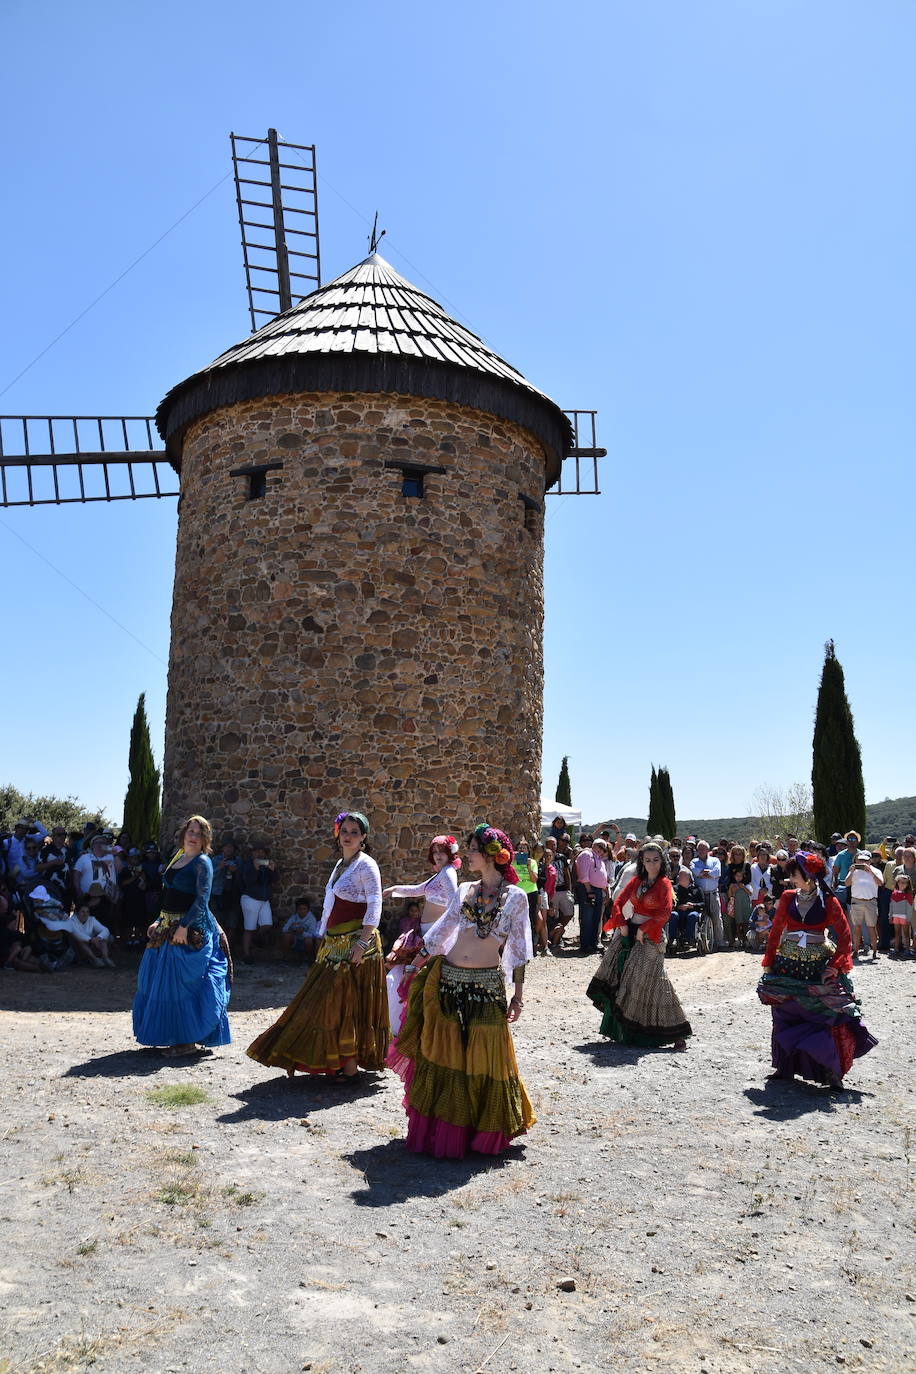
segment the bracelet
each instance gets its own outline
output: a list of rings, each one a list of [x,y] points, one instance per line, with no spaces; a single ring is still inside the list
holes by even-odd
[[[357,938],[354,942],[354,946],[361,948],[364,952],[369,950],[371,947],[371,942]]]
[[[520,996],[516,994],[510,1000],[510,1005],[512,1001],[513,1002],[517,1003],[519,1007],[523,1007],[524,1004]]]

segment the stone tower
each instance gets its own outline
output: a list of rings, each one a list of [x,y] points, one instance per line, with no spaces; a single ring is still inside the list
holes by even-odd
[[[267,839],[283,871],[283,891],[322,889],[332,855],[331,820],[350,805],[368,813],[384,882],[421,874],[428,837],[445,830],[460,836],[484,817],[514,833],[538,825],[542,721],[543,500],[571,443],[570,425],[559,407],[375,253],[172,389],[160,406],[156,420],[181,480],[165,753],[164,831],[195,810],[211,817],[216,835]]]

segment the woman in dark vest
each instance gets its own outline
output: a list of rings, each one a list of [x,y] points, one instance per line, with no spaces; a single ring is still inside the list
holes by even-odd
[[[383,1070],[389,1041],[389,1020],[384,965],[378,927],[382,906],[382,888],[378,865],[365,850],[370,826],[362,812],[342,812],[335,820],[334,835],[341,853],[327,885],[319,934],[323,938],[315,961],[297,995],[275,1023],[248,1047],[248,1055],[268,1067],[284,1067],[291,1078],[297,1069],[312,1074],[326,1074],[351,1087],[359,1081],[361,1070]]]
[[[849,976],[852,968],[851,935],[845,912],[826,880],[826,864],[820,854],[800,850],[785,863],[787,877],[793,885],[779,897],[762,962],[764,972],[757,989],[760,1000],[772,1010],[772,1078],[789,1080],[796,1074],[837,1089],[855,1059],[867,1053],[878,1043],[865,1027]]]
[[[167,1056],[193,1055],[199,1046],[210,1047],[231,1043],[227,1013],[231,981],[231,966],[225,937],[209,909],[212,875],[211,849],[212,833],[208,820],[196,814],[186,821],[178,835],[181,847],[164,873],[160,916],[148,929],[148,944],[141,961],[133,1010],[133,1034],[142,1045],[165,1047]]]

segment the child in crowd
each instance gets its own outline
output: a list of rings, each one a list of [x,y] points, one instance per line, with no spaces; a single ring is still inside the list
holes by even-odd
[[[908,875],[898,872],[895,877],[893,890],[890,895],[890,920],[894,936],[893,958],[912,958],[910,946],[911,933],[914,925],[914,895],[912,881]]]
[[[552,894],[548,894],[546,889],[547,875],[546,851],[544,845],[537,841],[531,846],[530,863],[536,866],[536,874],[537,896],[533,924],[534,954],[547,954],[549,947],[549,943],[546,916]],[[554,867],[553,889],[555,892],[556,872]]]
[[[85,901],[78,905],[75,913],[68,923],[74,949],[82,960],[97,968],[114,968],[115,965],[109,954],[110,931],[91,912],[89,902]]]
[[[405,935],[412,936],[419,933],[419,928],[421,921],[422,905],[418,900],[410,899],[405,902],[402,913],[398,919],[397,936],[395,944],[400,949],[400,938]]]
[[[0,910],[0,969],[13,971],[34,972],[42,971],[42,966],[34,955],[30,946],[19,931],[16,914],[10,910],[8,904],[4,901],[3,905],[5,909]]]
[[[282,929],[283,946],[287,953],[301,955],[300,962],[310,964],[314,962],[319,942],[318,936],[319,922],[311,909],[311,899],[308,894],[296,900],[294,913],[288,918]]]
[[[67,933],[68,920],[44,920],[40,914],[37,917],[35,931],[31,940],[33,951],[37,954],[40,965],[47,972],[56,972],[66,968],[73,963],[76,957]]]
[[[768,935],[772,924],[775,901],[771,894],[767,894],[762,901],[753,908],[747,935],[747,945],[752,950],[762,949],[766,946]]]

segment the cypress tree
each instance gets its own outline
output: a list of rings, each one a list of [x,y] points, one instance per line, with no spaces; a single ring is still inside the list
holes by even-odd
[[[555,801],[563,805],[571,806],[571,786],[568,765],[568,756],[563,756],[561,768],[555,795]]]
[[[669,770],[665,767],[658,770],[658,783],[661,801],[661,810],[663,822],[659,832],[670,840],[676,833],[676,818],[672,784],[671,785]]]
[[[649,811],[647,823],[647,834],[652,835],[662,833],[661,827],[663,823],[662,807],[659,785],[659,776],[653,764],[651,772],[649,795]]]
[[[123,827],[129,832],[134,843],[138,845],[149,839],[158,840],[160,827],[160,775],[154,764],[145,705],[145,693],[140,693],[131,730],[129,752],[129,780],[124,806]]]
[[[864,837],[866,832],[866,806],[860,747],[855,735],[853,717],[846,694],[844,672],[835,654],[834,640],[829,640],[825,646],[825,655],[818,694],[813,739],[812,784],[814,824],[817,838],[827,844],[831,833],[854,829]]]

